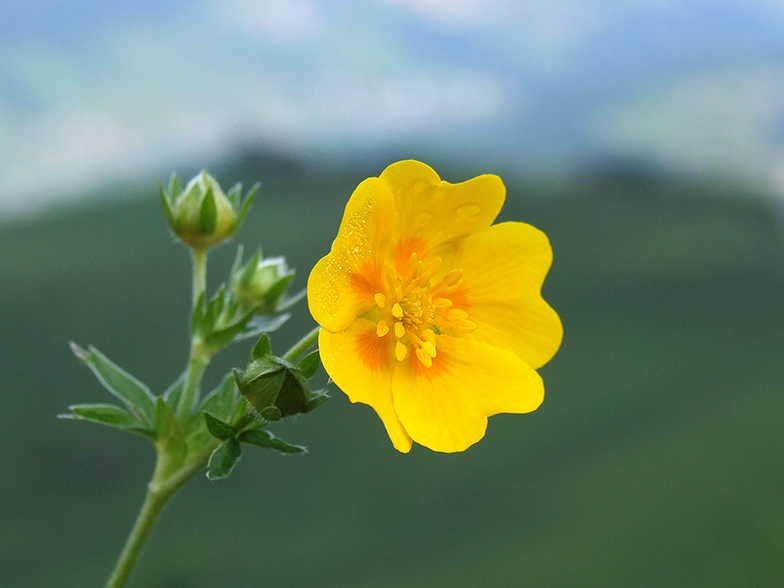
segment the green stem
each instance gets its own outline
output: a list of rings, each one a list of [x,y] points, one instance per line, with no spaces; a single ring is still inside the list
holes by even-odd
[[[283,358],[285,360],[292,363],[298,359],[313,345],[317,342],[319,332],[321,327],[317,326],[287,351]]]
[[[159,453],[154,474],[148,486],[148,490],[142,506],[124,547],[107,583],[105,588],[122,588],[127,582],[134,567],[137,562],[166,503],[176,492],[181,487],[205,466],[212,452],[218,444],[217,440],[212,443],[194,460],[167,478],[164,473],[166,462],[166,456]]]
[[[184,424],[195,404],[199,384],[205,369],[210,360],[210,356],[205,353],[199,335],[192,335],[190,353],[183,393],[176,411],[177,419]],[[200,249],[193,249],[193,285],[192,300],[194,309],[206,290],[206,250]]]
[[[197,337],[193,337],[191,344],[190,354],[183,392],[176,413],[178,419],[181,423],[185,423],[193,408],[195,403],[198,389],[203,373],[210,360],[210,358],[203,351],[201,342]]]
[[[193,249],[193,288],[192,305],[195,306],[200,296],[206,292],[206,261],[207,257],[206,250],[202,249]]]

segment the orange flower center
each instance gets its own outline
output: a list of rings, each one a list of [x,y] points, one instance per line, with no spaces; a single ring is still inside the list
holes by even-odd
[[[412,253],[401,276],[391,262],[385,266],[386,293],[375,293],[374,298],[376,306],[384,311],[384,318],[378,321],[376,331],[378,338],[393,334],[396,360],[403,361],[407,356],[411,347],[420,362],[427,367],[431,367],[433,358],[437,357],[437,340],[445,331],[450,329],[466,333],[476,330],[476,324],[469,320],[466,311],[450,308],[454,305],[449,296],[459,287],[463,272],[462,268],[452,270],[438,280],[434,279],[443,261],[438,256],[426,265],[419,260],[416,253]]]

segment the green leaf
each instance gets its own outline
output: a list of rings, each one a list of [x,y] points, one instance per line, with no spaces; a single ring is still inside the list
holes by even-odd
[[[232,373],[228,373],[218,386],[204,398],[198,412],[207,412],[222,420],[229,420],[234,412],[237,397],[235,393],[236,389],[236,383]]]
[[[251,360],[260,359],[271,354],[271,344],[269,339],[267,335],[263,334],[259,340],[253,348],[251,354]]]
[[[125,403],[132,413],[141,419],[146,426],[153,427],[156,417],[155,398],[147,387],[141,382],[112,362],[92,346],[86,350],[72,342],[71,347],[73,353],[91,369],[96,377],[107,390]]]
[[[225,300],[225,290],[223,286],[221,287],[213,298],[208,303],[204,319],[204,323],[209,330],[215,325],[223,309]]]
[[[311,392],[307,400],[307,406],[305,412],[310,412],[322,404],[329,399],[329,396],[326,389],[322,389],[317,391]]]
[[[204,196],[201,205],[199,215],[199,232],[203,235],[210,235],[214,232],[217,225],[217,210],[214,193],[212,187],[210,187]]]
[[[257,192],[262,184],[256,182],[251,188],[246,196],[245,200],[238,214],[237,219],[237,227],[241,224],[249,209],[251,204],[255,197]]]
[[[165,470],[169,472],[176,471],[183,463],[187,453],[188,447],[182,428],[172,409],[162,397],[158,397],[156,403],[156,444],[159,454],[159,458],[165,461]]]
[[[199,296],[194,305],[191,317],[191,321],[190,330],[192,336],[203,331],[205,322],[204,317],[204,306],[205,294],[203,291]]]
[[[291,316],[289,313],[284,313],[277,315],[271,316],[255,317],[248,325],[248,332],[253,332],[253,334],[248,336],[254,336],[263,333],[267,333],[275,331],[281,327]]]
[[[315,350],[301,359],[296,366],[301,370],[303,376],[307,379],[311,379],[318,369],[320,361],[319,351]]]
[[[170,201],[165,192],[164,187],[162,181],[159,181],[159,191],[163,209],[166,218],[172,230],[175,230],[175,225],[174,214],[171,207],[172,205]]]
[[[123,408],[119,406],[111,404],[79,404],[68,407],[71,413],[58,415],[59,418],[79,420],[101,424],[126,431],[139,433],[151,437],[154,435],[154,431],[143,424],[139,419]]]
[[[291,307],[305,297],[306,293],[306,289],[303,289],[291,296],[285,297],[281,300],[277,306],[277,311],[282,311],[287,309]]]
[[[173,173],[170,179],[168,193],[169,191],[169,197],[173,203],[181,193],[183,188],[177,175]]]
[[[256,271],[257,267],[262,255],[261,248],[258,248],[252,257],[248,261],[243,268],[239,278],[239,284],[248,284],[251,280]]]
[[[248,429],[238,436],[239,441],[260,447],[274,449],[280,452],[289,454],[298,453],[303,453],[307,452],[305,447],[291,444],[283,440],[264,430],[256,429]]]
[[[239,441],[235,438],[231,437],[220,444],[214,451],[210,457],[208,467],[207,477],[211,480],[223,479],[227,477],[231,472],[240,458],[242,452]]]
[[[206,412],[204,412],[204,418],[209,432],[216,438],[224,441],[236,435],[237,431],[234,427],[226,423]]]
[[[242,191],[242,183],[237,183],[226,193],[226,197],[231,204],[233,209],[236,211],[239,207]]]
[[[254,312],[253,309],[225,328],[209,333],[206,338],[205,343],[208,348],[216,351],[222,348],[232,342],[239,339],[236,338],[242,335],[245,330],[247,325],[254,316]]]
[[[268,406],[260,411],[260,416],[265,420],[269,422],[274,422],[279,421],[282,417],[280,409],[277,408],[277,406]]]

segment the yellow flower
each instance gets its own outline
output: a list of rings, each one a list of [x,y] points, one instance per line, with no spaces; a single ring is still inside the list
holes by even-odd
[[[371,405],[382,420],[396,449],[408,453],[413,441],[439,452],[463,451],[484,436],[488,416],[500,413],[526,413],[534,410],[543,402],[544,384],[535,369],[546,363],[559,348],[563,332],[559,316],[541,297],[540,289],[553,257],[547,236],[528,224],[513,222],[492,225],[505,200],[505,188],[499,177],[486,174],[460,184],[444,183],[428,165],[410,160],[391,165],[378,177],[362,181],[348,202],[340,228],[329,254],[317,263],[309,278],[307,289],[310,312],[322,327],[319,337],[320,357],[329,376],[353,401]]]

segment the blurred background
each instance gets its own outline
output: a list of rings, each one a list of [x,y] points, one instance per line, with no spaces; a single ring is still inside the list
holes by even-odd
[[[556,258],[543,292],[565,322],[564,346],[542,371],[547,393],[543,407],[529,415],[492,417],[485,440],[464,453],[446,456],[417,447],[408,456],[396,453],[371,408],[350,404],[340,391],[315,413],[275,426],[277,435],[310,448],[307,456],[283,456],[248,447],[235,473],[222,483],[196,478],[169,505],[129,585],[148,588],[275,587],[770,586],[784,585],[784,237],[784,4],[771,0],[536,2],[525,0],[230,0],[224,1],[32,0],[0,3],[0,423],[2,444],[0,567],[4,586],[96,587],[104,583],[139,508],[154,459],[148,441],[93,425],[55,419],[70,403],[110,401],[108,394],[71,355],[67,343],[93,344],[160,394],[186,364],[190,269],[188,252],[171,238],[157,199],[157,181],[176,171],[185,179],[206,167],[224,184],[263,182],[259,198],[235,240],[210,256],[209,289],[226,279],[236,243],[286,257],[299,271],[294,287],[303,288],[311,265],[328,251],[353,187],[400,158],[421,158],[452,183],[486,172],[502,175],[509,193],[501,219],[527,221],[549,234]],[[287,328],[271,337],[275,351],[283,351],[313,325],[302,303]],[[226,369],[245,365],[249,349],[238,345],[217,358],[204,380],[207,388],[217,384]]]

